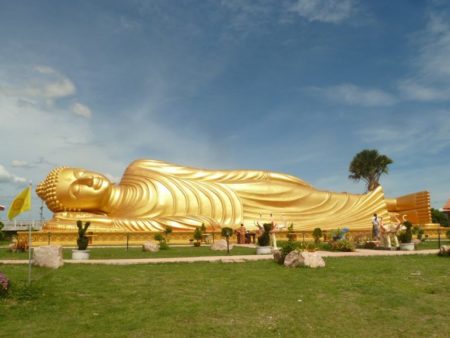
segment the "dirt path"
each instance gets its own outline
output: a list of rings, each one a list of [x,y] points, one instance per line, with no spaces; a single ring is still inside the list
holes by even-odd
[[[192,257],[157,258],[133,259],[92,259],[84,261],[67,259],[63,262],[69,264],[91,264],[114,265],[154,264],[171,263],[182,263],[205,262],[239,263],[249,261],[269,260],[273,259],[273,255],[242,255],[240,256],[214,256]],[[370,249],[358,249],[354,252],[340,252],[318,251],[319,254],[323,257],[358,257],[381,256],[422,255],[435,254],[439,253],[437,249],[426,250],[404,251],[368,250]],[[28,260],[0,260],[0,264],[28,264]]]

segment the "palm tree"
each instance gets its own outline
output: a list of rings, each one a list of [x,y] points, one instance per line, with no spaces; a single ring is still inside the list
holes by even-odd
[[[379,183],[380,175],[388,173],[388,165],[394,162],[388,157],[384,155],[380,155],[377,150],[373,150],[365,149],[354,156],[353,160],[350,164],[349,169],[350,173],[349,178],[356,181],[363,180],[367,183],[367,191],[371,191],[375,189],[380,185]]]

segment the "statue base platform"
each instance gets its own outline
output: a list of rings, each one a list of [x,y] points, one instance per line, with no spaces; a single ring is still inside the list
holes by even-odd
[[[119,246],[134,245],[141,245],[147,241],[154,241],[155,232],[93,232],[86,235],[89,239],[89,245],[94,246],[115,245]],[[73,247],[77,245],[78,232],[74,231],[32,231],[32,246],[38,246],[56,244]],[[180,231],[174,231],[169,237],[169,244],[183,244],[187,245],[191,244],[191,239],[193,239],[193,231],[184,232]],[[352,240],[362,239],[367,240],[371,240],[371,228],[366,230],[351,230],[346,234],[346,238]],[[424,230],[428,238],[438,238],[440,232],[441,239],[445,238],[445,234],[448,228],[442,227],[425,227]],[[309,242],[313,241],[312,231],[293,231],[296,235],[296,241],[303,242]],[[212,243],[216,240],[221,239],[220,231],[211,232],[207,231],[203,241]],[[288,241],[288,230],[275,232],[277,241]],[[20,231],[16,233],[18,239],[28,242],[28,231]],[[329,231],[323,230],[324,236],[321,241],[327,242],[330,238]],[[237,243],[236,235],[232,235],[230,242]]]

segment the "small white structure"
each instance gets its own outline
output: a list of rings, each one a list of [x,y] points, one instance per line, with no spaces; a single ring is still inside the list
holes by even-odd
[[[75,260],[89,260],[90,254],[89,255],[89,250],[72,250],[72,259]]]

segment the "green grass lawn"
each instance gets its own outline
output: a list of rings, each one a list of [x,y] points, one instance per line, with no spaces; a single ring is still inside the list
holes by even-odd
[[[434,241],[428,241],[422,242],[416,246],[416,249],[419,250],[434,249],[438,249],[438,241]],[[441,240],[441,246],[444,245],[450,245],[450,240],[444,239],[446,240]]]
[[[11,295],[0,302],[0,336],[55,337],[295,337],[450,337],[449,317],[450,309],[450,262],[447,257],[427,256],[326,258],[327,267],[320,269],[289,269],[268,261],[227,264],[223,263],[205,263],[117,266],[66,265],[58,270],[33,268],[33,287],[31,292],[23,286],[27,273],[27,266],[0,266],[0,271],[8,275],[13,284]]]
[[[111,247],[105,248],[89,247],[91,259],[115,259],[138,258],[155,258],[178,257],[218,256],[227,255],[225,251],[212,251],[208,246],[196,247],[190,246],[188,247],[174,246],[167,250],[162,250],[156,253],[147,252],[143,252],[140,247],[130,247],[128,252],[125,247]],[[10,253],[5,246],[4,248],[0,248],[0,259],[28,259],[28,253]],[[235,246],[230,252],[230,255],[252,255],[256,253],[254,248],[239,247]],[[418,244],[417,250],[433,249],[437,249],[437,242],[433,241],[429,241]],[[71,249],[68,248],[63,249],[63,254],[65,259],[71,259]],[[450,245],[450,241],[446,240],[441,241],[441,245]],[[320,247],[321,250],[326,249],[325,244]]]
[[[178,257],[218,256],[228,255],[226,251],[214,251],[205,246],[197,247],[190,246],[188,247],[178,247],[174,246],[167,250],[161,250],[155,253],[149,252],[143,252],[141,247],[130,247],[127,252],[126,247],[116,247],[100,248],[90,247],[90,259],[115,259],[138,258],[155,258]],[[0,259],[28,259],[28,253],[11,253],[5,248],[0,248]],[[251,255],[256,254],[256,248],[239,247],[235,246],[230,252],[230,255]],[[72,249],[67,248],[63,249],[64,259],[71,259]]]

